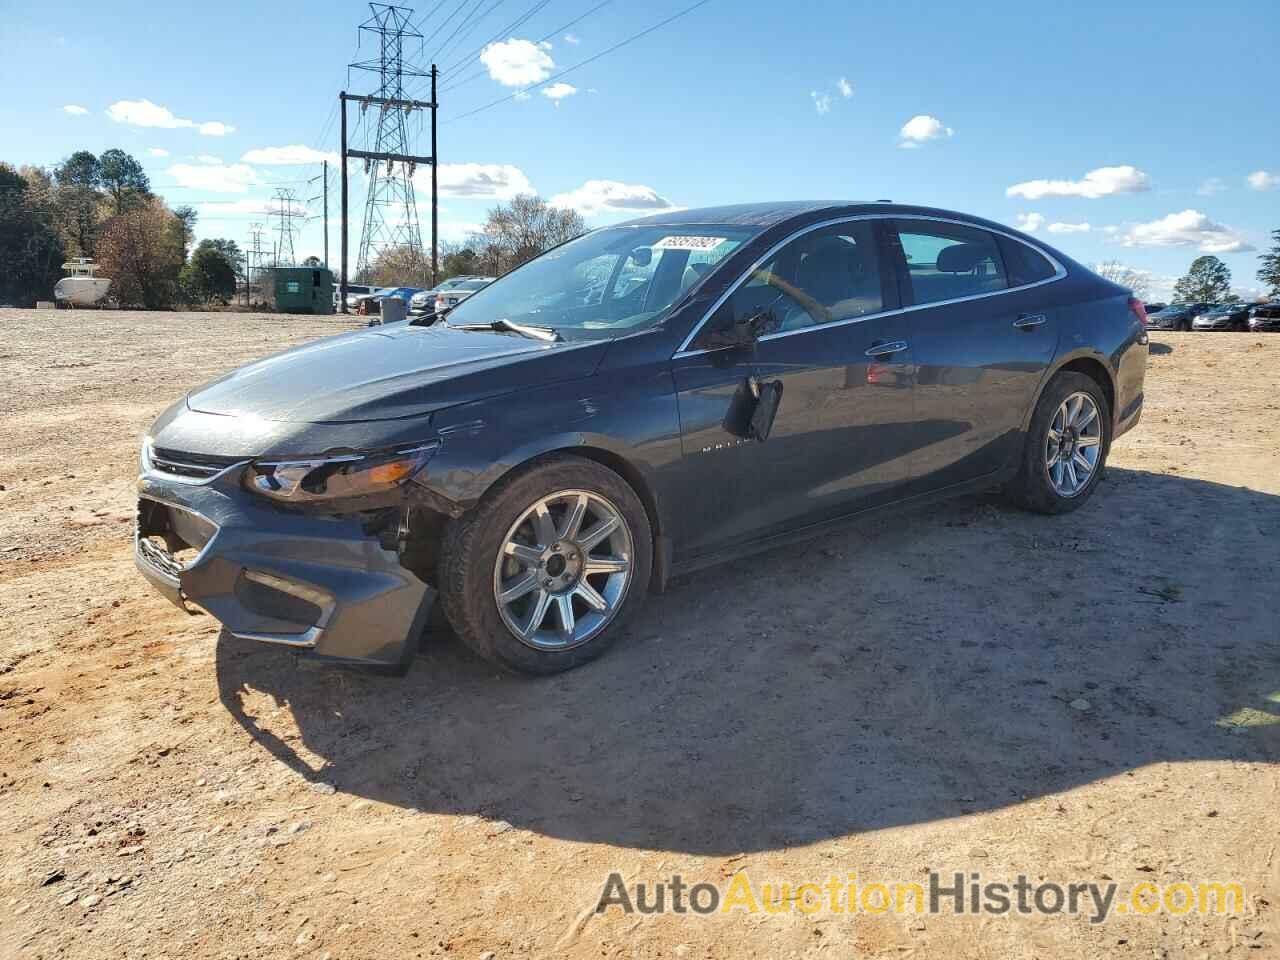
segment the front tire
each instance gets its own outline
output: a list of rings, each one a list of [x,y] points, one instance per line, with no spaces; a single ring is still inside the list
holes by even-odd
[[[1111,437],[1111,412],[1104,393],[1096,381],[1082,374],[1064,371],[1057,374],[1046,387],[1038,403],[1028,431],[1018,475],[1007,490],[1012,500],[1027,509],[1048,514],[1059,514],[1078,509],[1092,494],[1103,474]]]
[[[445,614],[462,641],[481,656],[508,669],[531,674],[556,674],[595,659],[621,635],[644,601],[652,566],[652,534],[647,514],[635,491],[620,475],[593,460],[567,455],[552,455],[498,482],[471,513],[451,522],[445,530],[438,577]]]

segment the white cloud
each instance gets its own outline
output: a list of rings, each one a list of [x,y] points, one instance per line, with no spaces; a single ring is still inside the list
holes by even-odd
[[[571,45],[578,45],[581,43],[581,39],[577,36],[571,33],[565,34],[563,38],[565,42]]]
[[[537,192],[525,173],[516,166],[504,164],[459,163],[441,165],[438,172],[439,189],[441,196],[460,198],[495,200],[508,200],[519,194],[531,194]],[[430,191],[430,167],[419,166],[415,178],[416,189]]]
[[[75,116],[82,116],[88,114],[89,110],[82,106],[74,104],[69,104],[62,107],[65,113]]]
[[[247,217],[268,215],[271,211],[266,201],[259,199],[246,199],[231,201],[209,201],[197,202],[195,205],[200,216],[212,219],[222,219],[242,216]]]
[[[179,186],[203,190],[215,193],[246,193],[250,187],[259,183],[260,179],[254,169],[247,165],[238,163],[230,165],[216,164],[174,164],[165,171],[173,177]]]
[[[553,196],[549,202],[552,206],[573,209],[586,216],[604,212],[653,212],[673,209],[673,204],[650,187],[642,185],[634,185],[608,180],[588,180],[580,187],[572,191]]]
[[[300,144],[286,146],[257,148],[247,151],[241,158],[241,162],[265,166],[282,166],[319,164],[326,161],[335,166],[340,165],[340,156],[335,152],[325,152]]]
[[[1020,196],[1030,200],[1036,200],[1049,196],[1073,196],[1092,199],[1115,194],[1140,192],[1150,190],[1150,178],[1146,173],[1130,165],[1097,168],[1088,172],[1080,181],[1039,179],[1016,184],[1006,189],[1006,197]]]
[[[1212,196],[1227,189],[1225,182],[1220,177],[1212,177],[1203,181],[1197,189],[1197,194],[1203,196]]]
[[[1056,222],[1048,225],[1047,230],[1051,233],[1061,234],[1084,233],[1090,232],[1092,226],[1087,222],[1078,223]]]
[[[506,87],[525,87],[542,82],[550,76],[556,65],[548,52],[552,48],[548,42],[536,43],[529,40],[511,38],[505,41],[488,44],[480,54],[479,59],[487,69],[491,78]]]
[[[837,86],[842,97],[847,99],[852,97],[854,93],[854,88],[851,82],[842,76],[838,81]]]
[[[1267,172],[1263,170],[1258,170],[1248,175],[1246,179],[1251,188],[1258,191],[1266,191],[1275,189],[1280,186],[1280,175]]]
[[[150,148],[148,151],[149,155],[160,158],[166,158],[170,156],[170,151],[162,148]]]
[[[471,222],[454,221],[440,222],[439,228],[441,239],[448,242],[464,242],[472,236],[483,232],[483,224]]]
[[[210,165],[220,165],[223,161],[218,157],[206,154],[195,156],[196,161],[200,163]]]
[[[830,95],[816,91],[811,91],[811,97],[813,100],[817,113],[821,115],[829,113],[832,99]]]
[[[1120,241],[1124,246],[1135,247],[1194,246],[1204,253],[1228,253],[1248,251],[1254,249],[1238,232],[1228,226],[1216,223],[1197,210],[1188,209],[1148,223],[1132,224],[1120,237]]]
[[[133,126],[168,129],[197,128],[201,134],[211,136],[224,136],[233,132],[235,128],[219,121],[210,121],[197,124],[191,120],[178,117],[167,108],[146,99],[132,101],[128,100],[117,101],[108,107],[107,114],[113,121]]]
[[[557,103],[561,100],[577,93],[578,89],[570,84],[562,82],[558,82],[542,89],[541,93]]]
[[[940,139],[952,136],[954,132],[952,128],[946,127],[935,117],[927,115],[917,115],[910,119],[900,130],[900,146],[904,148],[915,148],[930,140]]]
[[[1045,222],[1045,218],[1040,213],[1019,213],[1016,218],[1016,227],[1026,233],[1035,233]]]

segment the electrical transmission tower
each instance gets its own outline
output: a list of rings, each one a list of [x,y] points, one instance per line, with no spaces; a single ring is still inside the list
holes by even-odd
[[[296,258],[294,248],[295,220],[305,217],[305,211],[298,210],[295,206],[299,201],[294,191],[278,187],[273,198],[277,205],[271,212],[272,216],[278,218],[276,256],[276,266],[285,265],[291,266],[295,264]]]
[[[404,80],[434,75],[404,61],[405,40],[422,40],[422,34],[413,29],[411,9],[383,3],[369,3],[373,15],[359,27],[359,35],[372,34],[378,44],[378,56],[349,65],[353,68],[379,74],[379,85],[375,96],[343,98],[359,100],[362,112],[377,106],[376,123],[369,124],[368,150],[347,152],[349,156],[364,157],[369,180],[363,229],[357,260],[357,274],[365,272],[383,251],[403,246],[421,254],[422,244],[413,179],[420,158],[411,155],[408,122],[411,112],[429,105],[405,99]]]

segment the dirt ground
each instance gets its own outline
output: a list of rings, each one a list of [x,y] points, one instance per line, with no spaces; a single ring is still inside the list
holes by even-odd
[[[1115,445],[1107,478],[1086,508],[1062,519],[1028,515],[981,497],[868,520],[849,531],[682,579],[645,609],[632,636],[599,662],[557,679],[500,677],[446,635],[429,636],[409,677],[400,680],[309,668],[288,652],[222,636],[210,616],[187,617],[155,594],[132,567],[131,528],[139,436],[155,415],[189,387],[253,357],[352,325],[334,317],[0,311],[0,958],[686,957],[1202,958],[1280,956],[1280,336],[1160,333],[1152,347],[1145,422]],[[1240,881],[1249,899],[1243,916],[1117,916],[1097,925],[1071,916],[651,915],[592,912],[609,872],[649,884],[679,873],[687,883],[806,879],[855,873],[865,882],[921,880],[929,869],[1008,880]]]

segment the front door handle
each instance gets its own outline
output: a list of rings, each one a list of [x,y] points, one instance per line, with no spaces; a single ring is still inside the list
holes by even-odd
[[[907,350],[910,345],[904,341],[898,340],[874,343],[870,348],[865,351],[866,356],[872,358],[877,358],[887,356]]]
[[[1047,322],[1047,317],[1043,314],[1022,314],[1013,323],[1013,327],[1024,330],[1032,330],[1042,325]]]

